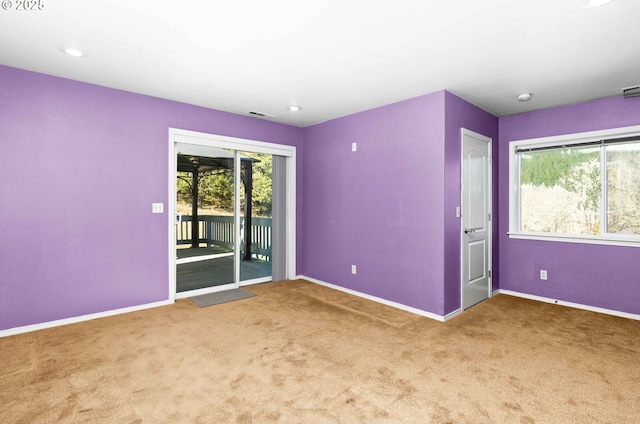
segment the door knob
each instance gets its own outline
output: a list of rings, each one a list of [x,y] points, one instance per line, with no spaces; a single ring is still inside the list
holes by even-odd
[[[477,231],[474,229],[464,229],[464,233],[467,234],[475,233]]]

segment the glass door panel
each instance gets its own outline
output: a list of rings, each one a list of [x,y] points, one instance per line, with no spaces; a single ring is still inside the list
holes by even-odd
[[[234,213],[235,205],[235,151],[205,146],[177,144],[176,219],[176,288],[177,293],[236,283],[236,230]]]
[[[250,281],[254,282],[269,281],[272,275],[272,189],[273,185],[272,168],[273,155],[243,151],[240,155],[241,168],[240,209],[239,221],[241,225],[240,256],[240,282]]]

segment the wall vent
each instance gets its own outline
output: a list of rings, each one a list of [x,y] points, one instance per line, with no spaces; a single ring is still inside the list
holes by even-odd
[[[258,117],[265,118],[275,118],[275,115],[273,115],[261,112],[255,111],[248,111],[247,114]]]
[[[640,86],[633,86],[635,87],[622,88],[624,98],[639,97],[640,97]]]

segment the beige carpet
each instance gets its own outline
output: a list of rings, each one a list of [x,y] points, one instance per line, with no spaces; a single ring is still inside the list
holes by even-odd
[[[201,309],[186,299],[174,305],[0,339],[0,423],[470,423],[640,423],[640,322],[500,295],[485,302],[444,324],[299,280],[252,286],[255,297]]]

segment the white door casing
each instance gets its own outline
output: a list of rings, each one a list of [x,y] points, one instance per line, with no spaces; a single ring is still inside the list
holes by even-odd
[[[292,146],[205,133],[173,128],[169,128],[169,170],[169,190],[168,213],[169,241],[168,245],[169,261],[169,300],[173,301],[178,298],[184,297],[184,293],[176,295],[176,261],[175,248],[176,230],[175,220],[176,188],[176,143],[189,144],[194,149],[202,148],[206,151],[211,148],[224,149],[262,153],[286,157],[286,219],[286,238],[285,242],[286,260],[286,278],[293,278],[296,274],[296,148]],[[197,293],[189,291],[190,295],[197,295],[218,291],[225,286],[222,286],[205,289]],[[236,182],[240,179],[239,167],[236,167]],[[236,202],[239,202],[239,196],[236,188]],[[235,276],[239,276],[238,270]],[[238,203],[236,209],[240,208]]]
[[[491,139],[463,128],[461,132],[462,152],[461,229],[461,305],[463,310],[468,308],[486,299],[491,296],[491,143]]]

